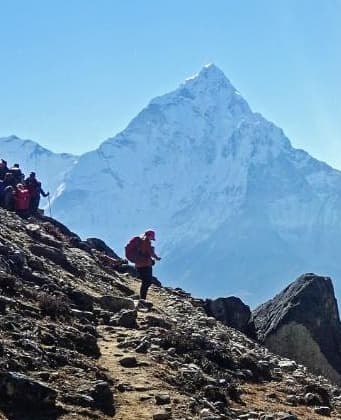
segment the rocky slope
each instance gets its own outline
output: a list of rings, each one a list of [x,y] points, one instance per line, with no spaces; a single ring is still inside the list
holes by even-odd
[[[102,243],[95,240],[84,242],[62,225],[49,218],[22,220],[15,215],[0,209],[0,308],[1,312],[0,325],[1,336],[0,357],[0,418],[9,419],[138,419],[292,419],[320,419],[324,415],[341,418],[341,390],[322,377],[316,377],[303,366],[274,354],[241,333],[206,315],[204,302],[178,289],[152,287],[150,298],[153,306],[147,302],[136,305],[135,294],[140,286],[127,267],[113,268],[104,265],[101,250],[105,250]]]

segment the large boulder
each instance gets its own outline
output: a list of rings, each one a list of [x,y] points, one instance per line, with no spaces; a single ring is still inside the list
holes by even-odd
[[[79,270],[74,266],[70,263],[63,251],[47,245],[32,244],[29,247],[30,250],[34,255],[45,258],[60,266],[64,269],[75,275],[79,274]]]
[[[341,326],[337,304],[332,283],[330,278],[318,276],[314,274],[304,274],[270,301],[266,302],[253,311],[253,316],[257,332],[258,339],[273,352],[297,361],[305,365],[317,374],[321,374],[329,378],[336,383],[341,384]]]
[[[92,249],[94,249],[100,252],[102,252],[109,256],[113,258],[119,259],[119,257],[103,240],[96,238],[89,238],[84,242]]]
[[[212,316],[226,325],[236,329],[240,331],[253,338],[256,338],[256,334],[254,324],[252,318],[252,314],[250,308],[245,304],[237,297],[232,296],[230,297],[222,298],[218,298],[213,300],[209,299],[206,300],[205,305],[206,311],[210,317]]]
[[[57,395],[56,391],[43,383],[32,379],[22,374],[15,372],[0,372],[0,399],[3,401],[11,401],[22,406],[31,406],[36,409],[45,406],[54,406]]]

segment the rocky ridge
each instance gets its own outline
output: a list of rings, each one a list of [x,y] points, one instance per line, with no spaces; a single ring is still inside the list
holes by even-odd
[[[283,419],[320,419],[324,415],[341,419],[341,390],[321,376],[314,376],[303,365],[276,355],[235,329],[228,327],[206,314],[205,303],[178,289],[151,287],[150,302],[138,302],[135,297],[139,284],[126,267],[113,268],[101,265],[100,253],[107,248],[95,240],[83,241],[64,226],[50,218],[22,220],[14,214],[0,209],[0,329],[1,333],[0,358],[0,419],[128,419]]]

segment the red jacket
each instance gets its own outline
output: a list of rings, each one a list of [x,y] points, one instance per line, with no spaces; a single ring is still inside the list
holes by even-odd
[[[152,266],[153,264],[153,258],[157,258],[154,251],[154,247],[152,247],[151,242],[148,238],[142,236],[141,241],[140,252],[141,256],[139,259],[139,261],[135,263],[136,268],[140,268]]]
[[[28,189],[21,189],[23,190],[17,189],[15,192],[15,197],[14,195],[15,201],[15,210],[27,210],[29,209],[30,201],[30,193]]]

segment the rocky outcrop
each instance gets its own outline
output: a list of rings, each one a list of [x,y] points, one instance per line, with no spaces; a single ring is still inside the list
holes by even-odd
[[[259,340],[267,346],[271,351],[303,363],[313,371],[328,377],[335,383],[341,383],[341,326],[337,304],[335,297],[331,278],[318,276],[314,274],[304,274],[274,298],[257,308],[253,313],[254,320]]]
[[[89,238],[84,242],[91,248],[89,249],[94,249],[100,252],[102,252],[109,256],[113,258],[119,258],[119,257],[105,242],[100,239],[96,238]]]
[[[249,306],[245,305],[240,298],[232,296],[230,297],[213,299],[207,299],[205,303],[205,307],[208,315],[213,317],[227,325],[240,331],[252,338],[256,338],[256,333],[254,324],[252,319],[252,315]]]
[[[21,404],[35,409],[46,406],[54,406],[57,395],[57,392],[39,381],[35,381],[25,376],[25,375],[14,372],[0,372],[0,395],[15,403],[19,402]]]

